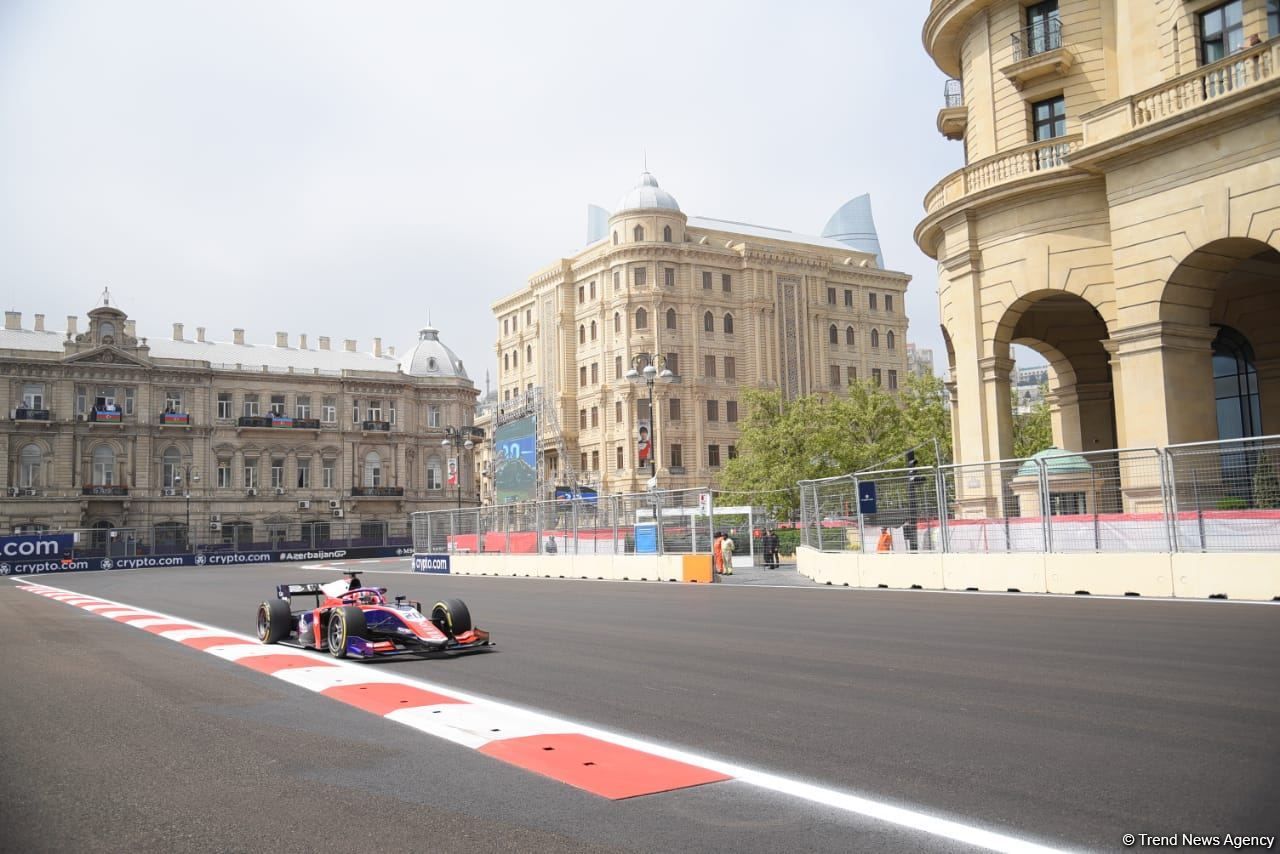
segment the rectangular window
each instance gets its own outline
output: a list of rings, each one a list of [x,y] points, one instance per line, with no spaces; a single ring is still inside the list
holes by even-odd
[[[719,402],[716,400],[706,400],[706,418],[708,422],[718,422],[719,418]]]
[[[352,399],[352,422],[358,424],[360,421],[360,408],[358,399]]]
[[[840,386],[840,367],[837,365],[831,365],[829,369],[830,373],[830,385],[837,388]]]
[[[720,455],[720,446],[716,444],[708,445],[708,467],[717,468],[721,466]]]
[[[622,369],[622,356],[615,356],[615,380],[621,379],[623,374]]]
[[[845,289],[843,293],[844,307],[853,308],[853,291],[850,289]]]
[[[322,410],[323,421],[327,423],[332,423],[336,422],[336,398],[329,396],[323,397]]]
[[[295,417],[299,419],[309,419],[311,410],[309,395],[298,395],[295,400]]]
[[[232,416],[233,402],[231,393],[225,392],[219,392],[217,396],[217,419],[230,419]]]
[[[258,484],[258,469],[256,460],[245,460],[243,483],[246,489],[251,488],[256,488]]]
[[[178,413],[185,412],[183,405],[183,395],[181,390],[172,389],[165,391],[165,406],[168,411]]]
[[[588,421],[587,408],[580,409],[580,419],[579,417],[580,425],[580,429],[587,429],[588,425]]]
[[[88,397],[87,389],[82,385],[75,386],[76,404],[76,415],[82,415],[86,414]]]
[[[624,448],[618,445],[615,449],[615,453],[616,459],[615,468],[619,470],[624,469]]]
[[[272,415],[283,417],[285,415],[286,401],[284,394],[272,394],[271,399],[270,410]]]
[[[634,282],[636,286],[644,286],[647,282],[647,268],[641,267],[634,268]]]
[[[669,466],[672,468],[679,468],[683,467],[682,454],[682,444],[670,444]]]
[[[584,286],[580,285],[577,290],[578,298],[578,303],[581,304],[585,301],[585,291]]]
[[[732,423],[738,421],[738,401],[731,400],[726,402],[726,421]]]
[[[1030,108],[1032,113],[1033,137],[1034,141],[1042,141],[1064,136],[1066,132],[1065,127],[1065,97],[1060,95],[1046,100],[1033,103]]]
[[[28,383],[23,385],[22,398],[22,408],[32,410],[44,410],[44,384]]]
[[[589,294],[588,292],[589,299],[594,301],[596,298],[596,283],[593,279],[593,281],[589,282]]]
[[[587,471],[587,465],[588,457],[586,452],[582,452],[580,455],[580,471]]]
[[[832,287],[827,287],[827,303],[831,305],[836,305],[836,288]]]
[[[599,383],[599,374],[598,363],[591,363],[591,384],[595,385]]]
[[[299,458],[297,462],[297,470],[296,485],[298,489],[310,489],[310,458]]]
[[[388,423],[394,426],[397,422],[397,413],[395,401],[389,401],[388,406]]]
[[[322,463],[322,489],[330,490],[335,488],[335,462],[331,460],[324,460]]]
[[[124,415],[133,415],[135,410],[135,389],[131,387],[126,387],[124,391]]]
[[[584,366],[580,366],[580,370],[579,387],[586,387],[587,383],[587,366],[583,365]]]
[[[674,352],[669,353],[665,354],[665,362],[664,367],[671,372],[673,376],[679,376],[679,359],[678,354]]]
[[[1244,48],[1244,36],[1242,0],[1233,0],[1199,14],[1202,64],[1210,64]],[[1269,9],[1269,21],[1272,14]]]
[[[674,268],[664,268],[664,286],[670,288],[674,287],[675,283],[675,272]]]
[[[615,401],[615,423],[621,424],[623,419],[622,408],[622,401]]]
[[[846,375],[847,383],[851,385],[857,381],[857,368],[853,366],[848,366],[846,369]]]
[[[680,421],[682,416],[681,403],[681,398],[672,398],[667,402],[668,421]]]
[[[613,287],[615,292],[620,291],[620,272],[613,272]]]
[[[1274,38],[1280,35],[1280,0],[1267,0],[1267,10],[1268,38]]]
[[[732,379],[736,378],[736,357],[726,356],[724,359],[724,377],[728,379]]]
[[[439,428],[441,425],[441,407],[435,404],[431,404],[427,406],[428,423],[428,427],[433,428]]]
[[[216,484],[218,489],[229,489],[232,485],[232,475],[231,460],[220,459],[217,461],[216,476]]]
[[[869,302],[869,306],[870,310],[877,310],[877,294],[872,292],[868,293]]]
[[[648,398],[639,398],[636,402],[636,406],[637,418],[642,421],[650,419],[650,406]]]
[[[888,369],[888,388],[895,391],[898,387],[898,377],[896,369]]]
[[[242,405],[243,407],[242,412],[244,417],[256,417],[258,414],[258,394],[245,394]]]
[[[378,422],[382,421],[382,408],[381,401],[375,399],[369,401],[366,408],[368,421]]]
[[[591,453],[591,470],[596,471],[600,471],[600,456],[598,450],[593,450]]]
[[[706,355],[704,358],[704,376],[709,377],[716,377],[716,370],[715,355]]]
[[[704,290],[711,290],[713,286],[712,279],[713,274],[707,270],[702,273],[702,286]]]
[[[1057,0],[1045,0],[1026,7],[1026,29],[1024,33],[1026,48],[1023,56],[1028,57],[1061,48],[1061,36],[1058,5]]]
[[[892,294],[884,294],[884,308],[886,312],[892,313],[894,309],[894,299]]]
[[[722,292],[728,293],[732,291],[732,279],[730,274],[722,274],[721,278],[722,288]]]
[[[442,488],[441,475],[438,462],[434,461],[430,461],[427,466],[426,471],[426,488],[429,490],[438,490]]]
[[[591,409],[591,427],[595,428],[599,426],[599,414],[598,407],[593,406]]]
[[[872,368],[872,378],[874,385],[878,387],[882,385],[881,368]]]
[[[271,485],[274,488],[282,488],[284,485],[284,460],[281,458],[273,458],[271,461],[271,467],[270,471]]]
[[[727,455],[729,460],[736,459],[738,455],[736,445],[729,445],[727,451]]]

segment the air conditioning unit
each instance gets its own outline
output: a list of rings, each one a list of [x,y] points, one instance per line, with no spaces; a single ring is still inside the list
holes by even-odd
[[[308,510],[311,506],[311,502],[308,500],[301,500],[297,502],[298,509],[303,510]]]
[[[221,531],[221,522],[216,520],[210,522],[210,529],[214,531]]]
[[[275,487],[275,495],[282,495],[285,493],[285,489],[282,487]]]
[[[246,490],[248,496],[257,496],[258,492],[257,488],[251,487]]]
[[[38,496],[39,492],[33,488],[25,488],[21,490],[21,494],[25,496]]]
[[[217,523],[221,521],[220,514],[211,514],[210,517],[211,522]]]
[[[20,494],[20,490],[16,487],[10,487],[8,490],[8,495],[11,497],[15,497]]]
[[[329,500],[328,505],[331,510],[335,510],[340,509],[341,503],[339,500]]]
[[[175,488],[164,488],[162,491],[163,496],[168,497],[174,497],[177,493]]]
[[[345,512],[341,509],[333,509],[332,512],[332,518],[343,518]]]

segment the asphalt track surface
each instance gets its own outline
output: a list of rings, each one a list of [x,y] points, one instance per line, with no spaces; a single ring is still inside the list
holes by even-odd
[[[876,591],[762,584],[686,585],[412,575],[395,561],[366,567],[365,580],[421,600],[458,595],[500,644],[496,654],[369,664],[448,687],[1057,848],[1120,851],[1123,834],[1278,834],[1280,822],[1280,605]],[[277,851],[424,850],[768,852],[970,850],[951,839],[901,827],[735,780],[619,801],[600,798],[141,631],[26,592],[0,582],[0,619],[7,641],[0,701],[0,851]],[[35,581],[250,634],[255,606],[282,580],[331,580],[337,571],[275,565],[53,575]]]

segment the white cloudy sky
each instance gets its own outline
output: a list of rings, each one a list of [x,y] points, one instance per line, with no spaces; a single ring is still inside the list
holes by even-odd
[[[5,309],[47,314],[52,329],[92,306],[105,285],[148,337],[168,336],[172,321],[204,326],[220,341],[239,325],[253,343],[271,344],[276,330],[355,339],[367,350],[374,335],[403,350],[430,318],[482,388],[494,358],[491,301],[523,285],[530,272],[582,247],[588,202],[610,207],[636,179],[646,150],[649,167],[689,214],[747,221],[816,234],[843,200],[869,190],[886,263],[915,277],[907,298],[912,339],[939,351],[935,267],[910,238],[927,188],[962,162],[962,149],[934,129],[945,80],[920,47],[926,4],[854,2],[428,2],[76,2],[5,0],[0,5],[0,287]]]

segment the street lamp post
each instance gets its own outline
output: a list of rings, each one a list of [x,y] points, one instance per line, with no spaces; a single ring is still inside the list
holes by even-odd
[[[192,551],[193,541],[191,530],[191,484],[199,482],[200,478],[199,472],[190,464],[183,464],[181,473],[175,473],[173,477],[176,484],[183,489],[186,507],[186,526],[184,530],[186,541],[186,551]]]
[[[657,381],[668,383],[674,381],[674,375],[666,366],[666,358],[660,354],[655,354],[651,357],[643,353],[632,358],[632,368],[625,373],[624,377],[633,384],[646,384],[648,389],[650,424],[650,439],[649,456],[651,480],[656,480],[656,464],[658,445],[658,419],[654,404],[654,386]]]
[[[441,443],[447,454],[450,448],[457,445],[459,452],[464,450],[470,455],[476,445],[472,438],[472,428],[468,427],[460,428],[449,425],[446,429],[446,436]],[[461,472],[462,466],[462,461],[460,455],[454,471],[454,476],[457,481],[457,508],[461,509],[462,500],[463,480]]]

